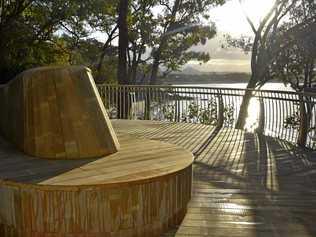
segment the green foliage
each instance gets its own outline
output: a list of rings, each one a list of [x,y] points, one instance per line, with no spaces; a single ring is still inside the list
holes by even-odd
[[[106,30],[106,27],[111,27],[115,22],[114,6],[116,1],[90,0],[34,0],[30,1],[26,0],[18,1],[6,1],[0,13],[0,73],[1,83],[12,79],[17,73],[31,67],[46,65],[73,64],[93,65],[92,60],[95,60],[97,53],[102,48],[102,44],[88,38],[93,30]]]
[[[0,13],[0,72],[1,84],[11,79],[18,73],[28,68],[45,65],[83,64],[91,68],[98,82],[109,82],[116,81],[116,71],[118,66],[118,47],[113,45],[117,36],[118,5],[119,1],[115,0],[21,0],[17,1],[4,1]],[[167,0],[132,0],[128,6],[128,75],[130,83],[145,83],[154,69],[153,61],[158,61],[157,67],[161,66],[166,69],[165,74],[178,70],[184,64],[191,60],[195,60],[206,63],[211,57],[205,52],[194,52],[189,49],[194,45],[203,44],[215,35],[216,31],[215,25],[210,21],[208,13],[210,7],[216,6],[224,3],[224,0],[177,0],[173,1]],[[156,57],[155,51],[159,51],[159,57]],[[162,10],[157,14],[157,8]],[[152,54],[147,53],[152,49]],[[103,37],[102,42],[98,41]]]
[[[200,123],[208,125],[216,125],[218,122],[218,105],[217,100],[213,98],[209,100],[208,99],[207,106],[205,107],[197,104],[197,102],[191,102],[185,115],[183,119],[187,122]],[[235,110],[233,105],[229,104],[224,107],[223,113],[224,121],[224,126],[228,127],[233,125],[234,121],[234,112]]]
[[[195,102],[193,102],[189,104],[188,109],[188,117],[190,121],[197,121],[199,116],[199,108],[197,103]]]
[[[193,46],[206,43],[207,39],[214,37],[216,30],[215,26],[209,19],[208,11],[210,7],[223,4],[225,0],[209,0],[205,1],[197,0],[177,0],[173,1],[167,0],[135,0],[131,2],[130,12],[128,18],[129,38],[128,61],[129,83],[136,83],[143,82],[142,78],[149,78],[150,82],[155,84],[159,70],[163,68],[163,72],[162,76],[167,76],[170,72],[179,70],[181,66],[191,60],[195,60],[201,62],[207,62],[210,58],[209,54],[204,52],[196,52],[189,49]],[[145,65],[150,65],[151,69],[148,76],[140,69]],[[147,55],[148,50],[151,50],[151,54]]]
[[[208,10],[213,6],[222,4],[226,1],[218,1],[210,0],[206,1],[194,0],[181,1],[177,0],[173,1],[159,1],[158,6],[162,9],[161,13],[156,16],[156,27],[153,33],[152,53],[153,65],[151,76],[151,83],[156,83],[159,65],[164,68],[164,72],[162,76],[167,76],[170,72],[179,70],[183,65],[191,60],[194,60],[202,62],[207,62],[210,58],[209,53],[193,51],[191,49],[192,46],[200,44],[204,45],[208,39],[210,39],[214,37],[216,33],[216,27],[209,19]],[[208,23],[204,25],[206,21]]]
[[[208,53],[204,52],[191,51],[190,48],[195,45],[201,44],[205,44],[206,40],[214,37],[216,33],[216,29],[214,25],[206,27],[194,27],[192,31],[186,32],[181,32],[173,36],[171,36],[167,42],[167,45],[161,54],[161,63],[163,67],[165,67],[168,73],[172,71],[178,71],[181,67],[181,66],[185,64],[191,60],[199,61],[204,63],[210,60],[210,56]]]
[[[162,111],[165,119],[171,121],[173,121],[175,116],[175,107],[174,105],[166,104],[167,105],[163,105]]]
[[[300,125],[300,121],[301,123],[299,108],[297,107],[295,111],[290,115],[285,118],[283,123],[283,127],[289,129],[291,128],[292,129],[298,130]]]
[[[95,67],[91,67],[92,69],[93,74],[96,75],[98,74],[102,76],[100,78],[99,76],[99,81],[96,81],[99,82],[100,81],[102,83],[107,82],[105,83],[113,84],[117,83],[117,58],[115,57],[106,57],[99,72],[96,71]],[[93,77],[96,78],[96,76]]]
[[[217,115],[217,104],[216,100],[213,100],[213,99],[208,102],[207,108],[203,109],[200,110],[199,119],[202,124],[211,125],[216,125],[218,120]]]
[[[224,122],[224,126],[231,126],[234,122],[234,105],[230,104],[229,104],[225,106],[223,112]]]

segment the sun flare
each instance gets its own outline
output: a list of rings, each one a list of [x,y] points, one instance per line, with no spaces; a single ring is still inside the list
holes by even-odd
[[[252,31],[247,21],[243,12],[244,10],[250,18],[254,23],[257,28],[260,21],[269,11],[272,7],[276,0],[242,0],[242,6],[240,5],[239,0],[233,0],[231,1],[227,1],[223,6],[215,8],[210,10],[211,19],[215,21],[220,31],[228,33],[237,36],[242,34],[245,35],[252,35]]]
[[[255,23],[259,23],[259,22],[269,11],[272,7],[275,1],[276,0],[244,0],[242,4],[244,9],[248,15]]]

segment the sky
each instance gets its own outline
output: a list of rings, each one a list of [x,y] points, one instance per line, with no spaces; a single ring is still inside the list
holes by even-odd
[[[238,49],[222,49],[220,45],[224,42],[223,34],[229,34],[235,37],[243,35],[252,35],[251,29],[243,13],[243,9],[257,26],[265,13],[267,13],[273,4],[274,0],[244,0],[243,7],[241,7],[238,0],[231,0],[222,6],[211,9],[210,12],[211,20],[215,22],[218,30],[217,37],[207,42],[204,46],[200,45],[192,48],[193,50],[202,51],[206,51],[210,53],[211,59],[208,63],[200,65],[194,62],[190,62],[189,64],[200,71],[225,72],[250,72],[250,55],[246,55]]]
[[[252,35],[252,31],[247,22],[243,13],[243,9],[252,20],[258,25],[260,20],[269,10],[272,7],[274,0],[243,0],[243,7],[240,5],[238,0],[230,0],[222,6],[214,8],[210,10],[211,19],[217,23],[218,29],[224,32],[228,32],[236,36],[241,34],[248,35]]]

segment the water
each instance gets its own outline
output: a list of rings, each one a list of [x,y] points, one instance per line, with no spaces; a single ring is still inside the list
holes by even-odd
[[[291,127],[285,127],[285,121],[288,117],[292,116],[296,116],[295,112],[298,111],[299,106],[291,101],[279,101],[272,99],[264,99],[265,107],[265,134],[275,137],[277,137],[293,142],[297,141],[298,130]],[[249,105],[248,110],[248,117],[246,118],[246,122],[245,129],[249,131],[253,131],[257,128],[259,120],[259,102],[257,98],[252,98]],[[241,89],[245,89],[248,83],[209,83],[207,84],[194,84],[178,85],[176,86],[200,87],[221,88],[228,89],[232,88]],[[294,91],[290,86],[286,86],[282,83],[266,83],[260,90],[287,91]],[[233,101],[232,106],[233,106],[234,116],[235,122],[239,113],[240,106],[242,99],[241,97]],[[198,104],[203,110],[205,106],[201,100],[201,98],[196,98]],[[223,96],[224,100],[230,102],[230,96]],[[188,110],[185,102],[182,106],[181,110]]]
[[[210,83],[206,84],[195,84],[175,85],[178,86],[182,86],[203,87],[228,88],[245,89],[247,85],[247,83]],[[260,89],[265,90],[271,90],[290,91],[294,91],[290,86],[286,86],[282,83],[267,83]]]

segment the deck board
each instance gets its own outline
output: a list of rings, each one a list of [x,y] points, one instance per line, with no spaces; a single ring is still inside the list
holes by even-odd
[[[316,153],[298,148],[284,141],[256,134],[249,133],[239,130],[224,128],[218,130],[213,127],[204,125],[160,122],[154,121],[133,121],[113,120],[113,124],[117,133],[127,133],[135,136],[172,143],[183,147],[192,151],[195,155],[193,190],[193,197],[189,204],[188,211],[181,225],[163,236],[169,237],[174,236],[178,237],[201,236],[288,236],[316,236]]]
[[[173,144],[145,139],[136,139],[130,135],[119,134],[121,148],[118,152],[104,157],[90,159],[74,160],[53,160],[37,158],[27,155],[17,150],[3,139],[0,136],[0,150],[3,156],[0,153],[0,181],[3,180],[25,184],[45,186],[74,186],[89,185],[96,186],[100,185],[127,184],[134,182],[146,181],[151,179],[163,177],[183,169],[191,165],[193,158],[191,153]]]

